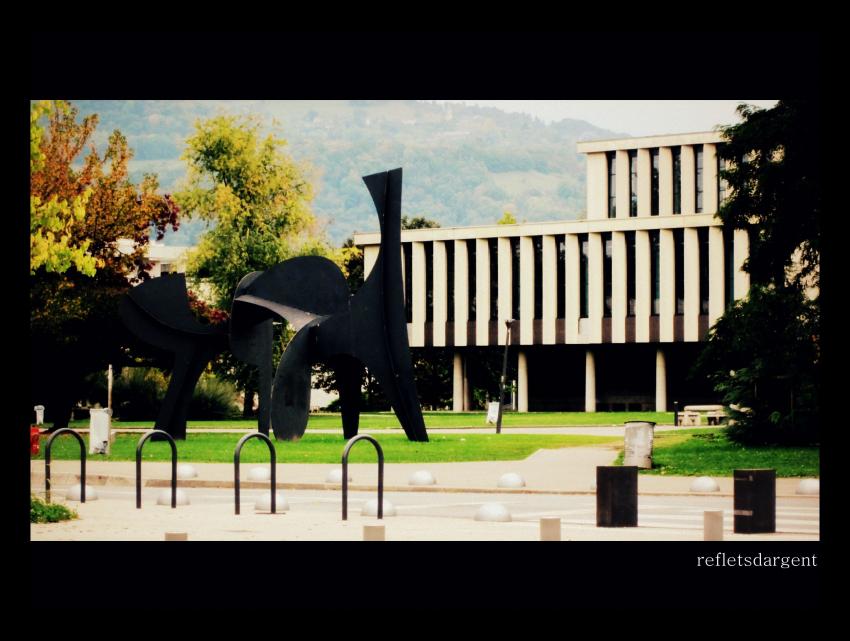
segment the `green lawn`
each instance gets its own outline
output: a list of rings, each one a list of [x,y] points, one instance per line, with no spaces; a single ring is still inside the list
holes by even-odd
[[[639,412],[538,412],[520,413],[510,412],[503,415],[503,427],[542,426],[602,426],[621,425],[629,420],[651,421],[661,424],[673,424],[673,413]],[[486,412],[443,412],[423,412],[427,428],[449,427],[454,428],[487,428]],[[401,428],[393,412],[381,412],[379,413],[362,413],[360,419],[360,427],[365,429]],[[256,420],[229,420],[227,421],[188,421],[188,428],[223,429],[249,429],[256,428]],[[342,429],[340,413],[332,414],[310,414],[308,428],[333,429]],[[111,425],[115,428],[153,428],[153,421],[129,422],[114,421]],[[90,421],[86,420],[71,421],[71,427],[80,428],[88,427]]]
[[[526,458],[537,450],[599,444],[622,441],[621,437],[571,435],[461,434],[432,435],[427,443],[410,442],[403,434],[386,434],[378,438],[387,463],[519,460]],[[339,463],[345,441],[341,436],[330,434],[308,434],[298,442],[275,442],[278,461],[282,463]],[[178,461],[183,462],[232,462],[235,447],[241,435],[205,433],[188,435],[185,441],[177,441]],[[139,437],[132,434],[118,434],[114,441],[109,458],[94,455],[88,460],[135,461],[135,450]],[[71,436],[63,436],[54,442],[51,453],[53,459],[78,459],[80,447]],[[268,447],[255,438],[244,445],[241,460],[250,463],[268,461]],[[170,461],[170,449],[167,442],[149,442],[144,445],[143,459],[147,461]],[[368,443],[356,445],[352,452],[350,462],[371,462],[377,460],[374,448]],[[44,443],[38,458],[44,458]]]
[[[778,477],[819,476],[819,447],[744,447],[729,441],[720,430],[712,429],[679,430],[675,433],[659,433],[655,435],[653,451],[653,470],[639,470],[647,474],[690,476],[706,475],[711,476],[732,476],[734,469],[759,468],[774,468]],[[615,464],[622,464],[622,451]]]

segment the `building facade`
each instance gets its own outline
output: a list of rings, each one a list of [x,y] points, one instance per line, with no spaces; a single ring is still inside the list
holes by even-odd
[[[583,142],[577,147],[587,158],[587,212],[584,220],[401,231],[405,294],[410,348],[435,347],[451,350],[454,364],[453,409],[460,412],[473,406],[468,373],[479,347],[502,351],[507,337],[506,321],[513,318],[510,353],[515,362],[518,411],[563,410],[667,410],[673,403],[717,401],[708,383],[688,377],[709,328],[734,300],[747,295],[749,278],[742,268],[750,246],[746,232],[726,233],[715,215],[729,188],[718,175],[723,166],[717,154],[720,133],[701,133]],[[378,257],[379,233],[357,233],[354,242],[363,248],[366,275]]]

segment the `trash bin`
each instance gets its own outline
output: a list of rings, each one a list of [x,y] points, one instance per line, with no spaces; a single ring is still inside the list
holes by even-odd
[[[733,471],[734,483],[734,533],[774,533],[776,529],[775,517],[776,511],[776,474],[775,469],[737,469]]]
[[[39,425],[43,424],[44,420],[44,416],[45,408],[43,405],[35,405],[34,408],[36,415],[36,424]]]
[[[623,466],[636,466],[643,469],[652,469],[652,455],[655,423],[642,421],[626,421],[625,426]]]
[[[40,430],[38,425],[31,425],[31,457],[38,456],[40,451],[40,446],[39,442]]]
[[[597,466],[597,487],[596,491],[597,503],[597,527],[638,527],[638,475],[636,466]]]
[[[90,409],[89,454],[100,454],[109,455],[111,442],[111,420],[112,410],[108,408],[103,409],[95,408]]]

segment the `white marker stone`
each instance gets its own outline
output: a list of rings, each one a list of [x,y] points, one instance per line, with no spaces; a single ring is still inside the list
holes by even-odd
[[[334,468],[328,472],[325,481],[326,483],[341,484],[342,482],[342,468]],[[350,483],[354,480],[349,472],[348,478],[348,482]]]
[[[172,492],[170,487],[162,490],[158,496],[157,501],[157,505],[171,506],[171,500]],[[184,490],[178,488],[176,491],[176,505],[189,505],[190,503],[188,496]]]
[[[378,503],[377,499],[371,499],[364,504],[361,513],[362,516],[372,516],[377,517],[377,513]],[[396,516],[396,510],[393,504],[385,499],[383,500],[383,517]]]
[[[419,470],[412,474],[409,479],[409,485],[416,486],[421,486],[436,485],[436,479],[430,471],[426,470]]]
[[[804,495],[819,495],[819,479],[802,479],[798,485],[796,493]]]
[[[498,481],[498,487],[502,488],[515,489],[525,487],[526,484],[524,478],[520,475],[516,473],[506,473],[501,476]]]
[[[178,464],[176,468],[176,473],[177,479],[182,480],[186,480],[195,478],[198,476],[196,468],[192,465],[184,463],[182,464]]]
[[[719,487],[715,480],[707,476],[700,476],[693,481],[690,486],[690,492],[712,492],[719,491]]]
[[[255,511],[262,512],[271,512],[271,491],[266,491],[259,497],[255,504]],[[289,510],[289,505],[282,492],[278,491],[276,493],[276,512],[281,512]]]
[[[713,511],[704,511],[704,541],[723,541],[723,510],[715,510]]]
[[[497,522],[511,522],[511,516],[508,510],[503,504],[497,503],[488,503],[481,506],[476,513],[474,518],[476,521]]]
[[[558,517],[540,517],[540,541],[561,541],[561,519]]]
[[[248,475],[248,479],[252,481],[270,481],[271,477],[271,472],[270,467],[264,466],[255,466],[250,469]]]
[[[73,501],[81,501],[81,484],[76,484],[68,489],[66,493],[66,499]],[[96,500],[98,500],[98,495],[96,490],[90,485],[86,484],[86,502]]]

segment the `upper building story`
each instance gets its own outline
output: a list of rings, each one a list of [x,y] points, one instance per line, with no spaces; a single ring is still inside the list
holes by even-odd
[[[403,280],[410,346],[479,346],[504,344],[507,333],[504,322],[514,318],[510,343],[523,345],[703,341],[708,329],[734,300],[746,295],[750,280],[742,268],[750,247],[746,231],[725,232],[715,213],[729,190],[717,173],[723,169],[716,152],[722,138],[716,132],[581,142],[577,148],[587,156],[587,217],[582,220],[411,230],[401,231]],[[375,232],[355,234],[355,244],[363,248],[366,275],[378,257],[380,234]]]

